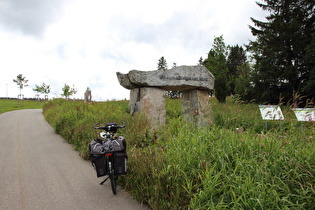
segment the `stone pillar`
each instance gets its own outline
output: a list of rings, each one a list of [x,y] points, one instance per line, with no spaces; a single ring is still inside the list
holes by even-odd
[[[131,115],[132,115],[136,112],[143,112],[151,121],[151,127],[153,128],[157,128],[161,125],[164,125],[166,121],[165,97],[165,90],[159,89],[160,88],[148,87],[144,87],[140,88],[137,88],[131,89],[130,94],[130,99],[129,106]]]
[[[209,126],[213,124],[213,116],[211,106],[210,104],[208,91],[200,90],[188,90],[182,92],[182,97],[181,97],[183,109],[184,118],[188,121],[193,122],[197,124],[197,126],[202,126],[207,125]]]
[[[86,91],[84,94],[84,102],[87,103],[92,101],[92,98],[91,91],[88,87]]]
[[[135,112],[137,112],[141,111],[140,94],[140,89],[142,88],[135,88],[130,90],[130,99],[129,104],[130,114],[133,115],[134,115]]]

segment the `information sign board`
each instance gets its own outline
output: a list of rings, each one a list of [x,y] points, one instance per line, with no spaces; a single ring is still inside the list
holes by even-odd
[[[275,105],[259,105],[260,112],[263,120],[284,120],[284,117],[281,110],[279,106]]]
[[[293,110],[298,121],[315,121],[315,109],[313,108],[293,108],[295,109],[291,109]]]

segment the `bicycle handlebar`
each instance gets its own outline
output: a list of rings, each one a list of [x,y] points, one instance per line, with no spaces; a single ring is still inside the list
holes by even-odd
[[[99,126],[100,124],[101,123],[97,123],[94,125],[94,129],[99,129],[107,131],[114,131],[114,132],[118,130],[116,129],[124,128],[125,126],[125,122],[122,122],[122,125],[118,125],[115,123],[107,123],[103,126]]]

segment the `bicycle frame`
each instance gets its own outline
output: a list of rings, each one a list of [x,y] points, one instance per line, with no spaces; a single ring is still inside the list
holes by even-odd
[[[108,169],[108,175],[111,175],[113,172],[113,170],[115,166],[114,165],[114,161],[115,163],[113,153],[107,153],[105,154],[106,158],[106,162]]]

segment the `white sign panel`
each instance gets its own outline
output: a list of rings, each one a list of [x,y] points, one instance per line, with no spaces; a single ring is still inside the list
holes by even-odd
[[[273,105],[259,105],[259,108],[263,119],[266,120],[284,120],[284,117],[281,110],[279,106]]]
[[[293,108],[295,109],[291,109],[293,110],[298,121],[315,121],[315,109],[313,108]]]

